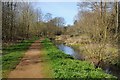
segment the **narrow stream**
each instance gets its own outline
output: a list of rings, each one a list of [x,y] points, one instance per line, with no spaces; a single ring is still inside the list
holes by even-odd
[[[57,47],[62,51],[65,53],[70,55],[74,57],[76,59],[81,60],[85,59],[81,56],[83,55],[78,54],[80,53],[78,52],[74,49],[71,47],[67,46],[63,44],[57,44]],[[103,69],[106,73],[115,75],[116,76],[119,78],[120,77],[118,73],[120,73],[115,71],[116,70],[112,70],[111,71],[110,66],[109,66],[107,67],[104,69]]]
[[[63,41],[60,41],[60,40],[51,40],[58,47],[59,50],[63,51],[65,54],[68,54],[74,57],[75,59],[78,59],[78,60],[84,60],[84,55],[80,54],[80,51],[77,50],[71,47],[64,44]],[[120,69],[117,67],[113,65],[107,65],[107,64],[106,65],[105,64],[100,67],[104,70],[104,72],[108,73],[108,74],[111,74],[119,78],[118,79],[120,79]],[[107,65],[107,66],[106,66]]]
[[[70,55],[74,57],[76,59],[81,60],[81,56],[79,55],[77,51],[76,51],[72,48],[63,44],[59,44],[61,45],[57,45],[58,48],[65,53]]]

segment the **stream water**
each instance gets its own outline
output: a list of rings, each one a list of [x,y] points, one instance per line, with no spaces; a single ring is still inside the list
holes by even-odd
[[[77,59],[81,60],[81,56],[79,55],[77,51],[76,51],[71,47],[67,46],[63,44],[58,45],[56,46],[65,53],[70,55],[74,57],[76,59]]]
[[[76,59],[80,60],[84,60],[84,56],[81,54],[79,53],[81,52],[71,47],[64,44],[63,41],[59,41],[58,39],[58,41],[54,40],[51,41],[58,47],[58,49],[62,51],[66,54],[68,54],[72,56]],[[119,78],[119,80],[120,80],[120,69],[117,67],[113,65],[109,65],[105,64],[100,67],[105,71],[103,72],[105,72],[109,74],[111,74]]]
[[[80,55],[80,52],[76,51],[76,50],[69,46],[67,46],[63,44],[57,44],[56,46],[62,51],[66,54],[68,54],[72,56],[76,59],[80,60],[84,60],[83,59],[82,55]],[[116,76],[119,78],[120,78],[120,72],[115,70],[112,70],[112,67],[109,66],[107,67],[104,69],[103,69],[106,73],[115,75]]]

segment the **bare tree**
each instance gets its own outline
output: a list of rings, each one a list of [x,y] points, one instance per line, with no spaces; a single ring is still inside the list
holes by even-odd
[[[103,60],[104,61],[108,60],[109,57],[111,57],[115,59],[117,57],[115,56],[117,53],[116,54],[112,53],[111,54],[107,52],[107,48],[109,50],[108,48],[114,45],[116,45],[116,37],[114,37],[116,34],[116,13],[118,12],[114,13],[111,11],[116,10],[117,10],[116,3],[104,2],[100,1],[102,2],[90,2],[82,3],[78,3],[78,6],[80,9],[78,13],[77,22],[75,26],[76,26],[76,28],[74,27],[76,30],[77,32],[78,28],[82,33],[87,35],[88,37],[89,35],[90,40],[90,44],[86,43],[86,46],[84,48],[87,53],[91,54],[96,55],[96,56],[99,61]],[[114,6],[114,10],[113,8]]]

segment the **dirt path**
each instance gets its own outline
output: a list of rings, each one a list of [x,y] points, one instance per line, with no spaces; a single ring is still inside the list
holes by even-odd
[[[33,43],[25,54],[21,61],[20,62],[17,66],[15,70],[14,68],[13,72],[12,70],[8,76],[8,78],[42,78],[46,77],[44,72],[42,64],[43,62],[41,58],[42,48],[40,42],[40,40],[38,40]]]

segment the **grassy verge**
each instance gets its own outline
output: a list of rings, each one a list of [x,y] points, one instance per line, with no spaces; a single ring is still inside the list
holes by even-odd
[[[36,39],[32,39],[34,40],[25,40],[15,45],[12,45],[8,47],[3,49],[3,55],[4,53],[4,52],[8,53],[2,56],[2,77],[5,78],[7,77],[9,72],[15,68],[18,63],[19,63],[25,52],[28,48]]]
[[[84,61],[76,60],[72,57],[69,55],[65,54],[54,46],[49,40],[50,39],[44,39],[46,40],[42,41],[43,44],[45,49],[46,49],[47,56],[49,57],[49,60],[52,66],[53,72],[55,74],[53,74],[55,78],[82,78],[86,80],[86,79],[101,78],[107,78],[112,79],[115,78],[113,79],[117,78],[109,74],[106,74],[103,70],[99,68],[95,69],[94,65],[88,62]]]
[[[42,62],[41,63],[41,67],[42,65],[41,70],[44,72],[42,72],[44,77],[47,78],[54,78],[53,73],[52,67],[50,62],[48,61],[50,60],[48,56],[47,55],[46,50],[42,47],[40,55],[42,57],[40,57]]]

